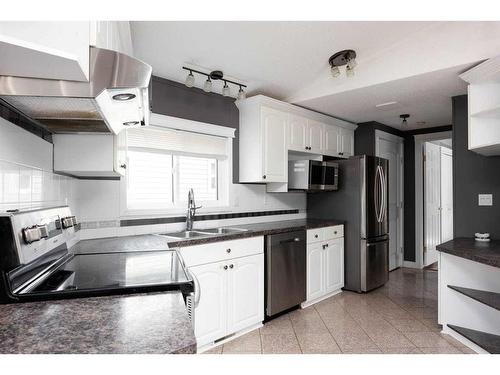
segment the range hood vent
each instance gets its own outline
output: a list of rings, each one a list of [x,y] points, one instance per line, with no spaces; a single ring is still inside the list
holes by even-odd
[[[77,132],[86,133],[102,133],[111,132],[116,134],[125,128],[149,125],[150,110],[148,90],[152,72],[151,66],[141,61],[121,53],[109,50],[90,47],[90,78],[89,82],[70,81],[6,76],[0,76],[0,98],[25,115],[35,120],[52,133],[73,133]]]

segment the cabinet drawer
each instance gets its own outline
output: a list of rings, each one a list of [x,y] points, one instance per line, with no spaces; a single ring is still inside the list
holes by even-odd
[[[323,229],[325,228],[315,228],[317,229],[313,229],[307,230],[307,243],[312,243],[322,241],[324,240],[324,233]]]
[[[213,243],[184,247],[180,249],[180,253],[187,267],[216,262],[257,254],[263,253],[264,249],[264,240],[263,236],[236,240],[222,241]]]
[[[324,240],[328,240],[343,237],[344,235],[343,225],[336,225],[338,226],[333,226],[324,228]]]

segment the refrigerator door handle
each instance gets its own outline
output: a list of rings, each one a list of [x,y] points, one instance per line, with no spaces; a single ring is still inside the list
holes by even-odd
[[[380,222],[379,202],[380,194],[379,187],[380,187],[379,183],[380,177],[379,179],[380,168],[381,167],[377,166],[374,180],[374,205],[377,222]]]
[[[382,167],[380,167],[381,172],[380,177],[381,175],[381,185],[382,197],[381,202],[382,200],[381,211],[380,221],[381,223],[384,219],[385,214],[386,216],[387,196],[387,190],[385,172],[384,172]]]

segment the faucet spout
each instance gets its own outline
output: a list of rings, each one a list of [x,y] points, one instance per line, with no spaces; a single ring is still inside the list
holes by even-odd
[[[188,207],[186,217],[186,229],[187,231],[191,231],[193,227],[193,224],[196,213],[196,210],[202,207],[203,206],[196,206],[193,189],[191,188],[188,193]]]

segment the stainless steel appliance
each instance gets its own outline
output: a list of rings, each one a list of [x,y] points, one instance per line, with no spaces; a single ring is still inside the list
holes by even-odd
[[[292,232],[266,236],[265,249],[265,293],[266,291],[265,316],[270,317],[298,305],[302,302],[306,300],[306,235],[305,231],[296,231]]]
[[[338,186],[338,166],[337,162],[330,162],[311,160],[293,160],[288,162],[288,190],[323,191],[337,190]]]
[[[133,57],[114,51],[94,47],[90,47],[90,55],[89,68],[90,77],[88,82],[71,81],[10,76],[0,75],[0,98],[23,114],[35,120],[52,133],[85,132],[111,132],[116,133],[128,127],[135,127],[149,124],[150,111],[148,87],[150,83],[152,71],[151,66]]]
[[[345,221],[344,233],[345,245],[345,289],[360,292],[366,292],[383,285],[388,281],[389,273],[389,260],[388,253],[389,249],[388,206],[388,160],[372,156],[362,155],[352,157],[347,160],[338,161],[339,167],[340,183],[338,191],[327,194],[315,195],[308,195],[307,204],[307,209],[309,217],[324,218],[333,218]]]
[[[78,225],[68,206],[29,211],[0,214],[0,303],[9,303],[93,296],[178,290],[182,292],[191,317],[195,303],[195,284],[175,250],[168,250],[120,252],[94,247],[91,253],[87,247],[86,253],[78,253],[77,239],[76,232]]]

